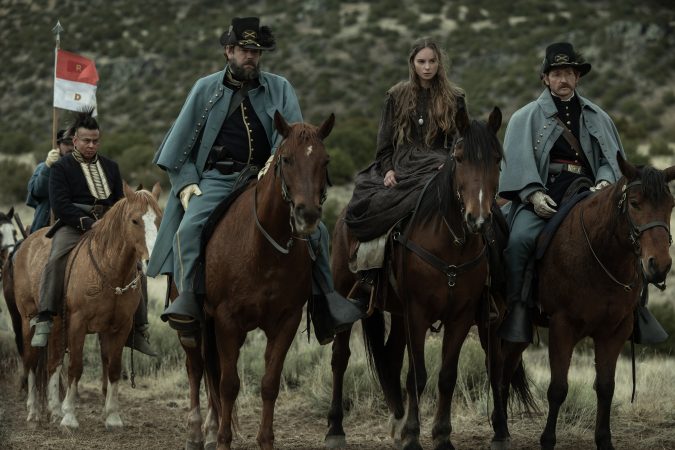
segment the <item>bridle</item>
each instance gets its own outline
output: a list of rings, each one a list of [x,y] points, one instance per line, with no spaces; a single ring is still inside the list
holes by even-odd
[[[662,221],[653,221],[643,225],[636,225],[631,216],[628,210],[627,203],[627,195],[629,190],[634,187],[642,185],[642,180],[638,180],[624,184],[621,190],[622,194],[618,202],[617,207],[620,213],[624,215],[629,226],[628,240],[632,244],[634,255],[639,256],[641,248],[639,241],[642,233],[650,229],[660,227],[665,229],[668,234],[670,243],[672,244],[672,236],[670,232],[669,224]],[[631,291],[635,285],[640,273],[640,262],[636,260],[636,274],[633,281],[629,284],[623,283],[616,279],[607,268],[600,260],[593,248],[584,223],[583,214],[584,210],[581,208],[580,218],[580,222],[586,242],[592,254],[596,261],[611,280],[623,288],[627,292]],[[663,283],[651,283],[661,290],[665,290],[665,282]]]
[[[256,226],[271,245],[278,251],[283,254],[288,254],[293,244],[294,240],[299,240],[308,241],[307,237],[296,234],[292,216],[289,220],[291,235],[284,247],[280,244],[265,230],[258,218],[257,211],[257,183],[254,189],[253,212]],[[274,172],[275,178],[280,178],[281,190],[281,194],[283,201],[289,205],[291,210],[295,207],[289,188],[284,176],[284,158],[283,154],[282,156],[284,140],[279,147],[279,154],[274,164]],[[328,170],[326,166],[326,172],[325,181],[322,187],[320,201],[320,205],[323,205],[327,197],[327,187],[332,185],[328,174]]]

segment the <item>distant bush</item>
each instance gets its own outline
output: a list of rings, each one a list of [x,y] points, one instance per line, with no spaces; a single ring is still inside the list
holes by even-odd
[[[27,185],[33,171],[33,169],[27,165],[10,160],[0,162],[0,180],[2,180],[2,189],[0,189],[0,203],[5,204],[24,203],[27,191]]]
[[[351,181],[356,171],[354,163],[351,157],[344,150],[337,148],[339,149],[329,149],[331,161],[329,165],[329,172],[331,179],[334,184],[343,184]]]
[[[650,156],[668,156],[673,154],[672,150],[669,147],[667,143],[663,140],[656,140],[651,142],[650,147]]]
[[[14,155],[18,155],[30,152],[33,148],[34,145],[30,137],[26,133],[18,132],[6,132],[2,134],[2,139],[0,139],[0,153]]]

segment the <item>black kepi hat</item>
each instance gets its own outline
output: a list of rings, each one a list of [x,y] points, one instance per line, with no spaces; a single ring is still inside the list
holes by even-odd
[[[572,67],[579,71],[581,76],[583,76],[591,70],[591,64],[587,63],[581,56],[581,55],[575,52],[572,44],[565,42],[560,42],[549,45],[546,49],[545,57],[542,63],[541,73],[544,74],[548,73],[552,68]]]
[[[260,26],[258,17],[246,17],[244,18],[234,17],[228,30],[221,35],[220,40],[221,45],[225,46],[230,45],[237,45],[243,48],[249,49],[266,50],[274,50],[275,46],[275,40],[269,27],[265,26]]]

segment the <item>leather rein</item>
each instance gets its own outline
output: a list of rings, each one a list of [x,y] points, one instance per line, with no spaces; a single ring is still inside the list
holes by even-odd
[[[253,212],[256,226],[269,243],[278,251],[283,254],[289,254],[295,240],[309,241],[309,237],[295,234],[293,219],[289,220],[291,235],[284,247],[277,242],[265,229],[259,220],[257,212],[257,182],[254,189]],[[284,157],[280,155],[275,161],[274,168],[275,177],[280,178],[281,186],[281,194],[282,198],[292,209],[295,205],[291,197],[289,188],[285,180],[283,169],[284,161]],[[320,202],[322,206],[327,197],[327,186],[331,185],[326,167],[326,182],[322,188]],[[313,253],[310,245],[308,245],[311,254]]]
[[[596,261],[612,281],[623,288],[627,293],[635,287],[639,277],[640,271],[640,264],[639,260],[640,248],[639,240],[642,233],[650,229],[660,227],[665,229],[669,236],[669,240],[672,245],[672,236],[670,232],[669,224],[662,221],[653,221],[639,226],[635,224],[628,210],[627,203],[627,193],[631,188],[642,185],[642,180],[637,180],[626,184],[622,188],[622,195],[617,205],[620,212],[625,216],[629,226],[629,233],[628,238],[633,248],[634,253],[636,256],[636,271],[634,279],[628,284],[620,282],[607,268],[601,261],[594,250],[590,241],[583,217],[584,210],[581,208],[580,219],[580,223],[587,245]],[[662,283],[651,283],[659,289],[663,291],[665,288],[665,281]]]

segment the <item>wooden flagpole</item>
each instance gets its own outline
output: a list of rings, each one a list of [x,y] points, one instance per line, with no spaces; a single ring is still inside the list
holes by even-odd
[[[59,21],[58,19],[56,24],[52,31],[55,35],[55,43],[54,70],[54,84],[56,80],[56,67],[58,55],[58,51],[60,47],[60,33],[64,30]],[[57,145],[58,114],[57,108],[53,106],[52,138],[52,148],[54,149],[58,148]]]

